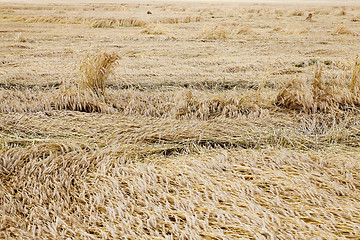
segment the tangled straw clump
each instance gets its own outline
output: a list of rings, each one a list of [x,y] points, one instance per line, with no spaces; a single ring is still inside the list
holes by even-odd
[[[223,23],[225,24],[215,25],[205,26],[202,31],[200,35],[201,38],[214,40],[219,39],[228,39],[233,37],[237,35],[241,35],[254,34],[254,31],[248,26],[243,26],[236,23]]]
[[[52,106],[56,109],[66,109],[75,111],[90,112],[98,112],[107,113],[114,112],[114,110],[106,104],[105,97],[105,82],[112,71],[115,63],[120,57],[115,53],[100,52],[95,54],[91,53],[86,54],[80,64],[80,77],[78,80],[77,84],[63,82],[63,86],[62,88],[52,102]]]
[[[360,94],[360,60],[358,56],[357,59],[355,61],[352,72],[351,80],[350,84],[350,88],[353,94]]]
[[[109,113],[113,113],[114,109],[109,106],[106,103],[103,98],[101,98],[97,95],[91,91],[83,91],[78,89],[74,91],[69,89],[65,91],[61,91],[54,99],[52,103],[53,108],[59,110],[68,110],[84,112],[90,112]]]
[[[105,91],[105,82],[108,77],[112,71],[114,66],[115,62],[120,59],[119,55],[115,53],[100,52],[95,54],[91,53],[86,54],[81,62],[80,67],[80,87],[84,89],[88,89],[98,95],[104,95]]]
[[[2,90],[0,93],[0,113],[21,112],[27,112],[27,113],[31,112],[46,111],[51,110],[51,104],[49,100],[50,96],[49,94],[39,93],[34,93],[27,90],[23,91],[17,90],[16,91],[12,90]]]
[[[276,99],[276,105],[294,110],[310,113],[323,112],[327,113],[328,112],[343,110],[360,106],[359,77],[360,79],[360,59],[357,57],[354,64],[351,77],[350,82],[345,78],[339,78],[334,81],[326,82],[322,77],[322,69],[318,64],[314,77],[310,81],[294,79],[287,84],[280,91]]]
[[[35,23],[65,24],[83,24],[88,25],[93,28],[104,28],[127,27],[144,27],[148,24],[158,24],[156,23],[168,24],[189,23],[202,21],[202,17],[198,16],[172,17],[168,17],[158,18],[150,20],[144,20],[136,18],[99,18],[74,16],[70,17],[56,16],[43,16],[39,17],[35,16],[19,16],[13,15],[15,16],[0,16],[0,18],[16,22]]]
[[[36,23],[64,24],[84,24],[89,25],[94,28],[102,28],[125,27],[142,27],[146,26],[147,22],[139,19],[133,18],[99,18],[79,17],[81,16],[74,17],[52,16],[43,16],[39,17],[33,16],[28,16],[0,16],[0,18],[7,19],[15,22]]]
[[[238,117],[249,114],[251,110],[255,110],[257,106],[254,101],[248,100],[244,100],[246,98],[237,96],[235,92],[228,92],[222,96],[220,95],[215,95],[203,94],[197,91],[188,90],[184,90],[177,93],[175,97],[175,105],[172,111],[174,117],[182,119],[187,119],[192,118],[206,120],[211,119],[222,116],[223,117]]]
[[[142,27],[146,26],[146,22],[138,19],[133,18],[125,19],[116,19],[107,18],[103,19],[90,19],[89,22],[90,26],[94,28],[104,28],[123,27]]]

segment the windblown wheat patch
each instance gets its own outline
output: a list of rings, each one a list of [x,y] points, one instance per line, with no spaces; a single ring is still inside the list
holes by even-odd
[[[79,145],[68,143],[47,143],[28,147],[21,151],[14,149],[3,151],[0,156],[1,191],[0,200],[2,204],[0,222],[2,229],[0,233],[1,238],[98,238],[117,239],[121,237],[136,238],[193,239],[272,238],[286,239],[290,236],[297,238],[324,238],[355,237],[360,234],[359,201],[359,155],[341,156],[322,153],[300,154],[289,151],[270,150],[258,151],[230,151],[220,150],[201,155],[148,159],[141,161],[136,160],[116,146],[102,149],[87,149]]]

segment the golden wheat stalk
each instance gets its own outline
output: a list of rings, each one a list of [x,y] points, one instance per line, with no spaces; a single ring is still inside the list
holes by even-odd
[[[91,53],[87,54],[81,62],[80,69],[80,87],[90,90],[95,93],[99,96],[103,96],[105,92],[105,82],[113,69],[115,63],[120,57],[115,53],[111,53],[102,52],[94,54]]]
[[[358,93],[359,95],[359,91],[360,73],[360,59],[358,55],[355,60],[355,62],[353,68],[351,80],[350,84],[350,88],[352,93],[357,95]]]
[[[360,63],[358,56],[355,61],[352,73],[351,81],[349,86],[346,78],[341,78],[337,79],[337,82],[327,82],[322,77],[322,69],[320,65],[317,65],[315,71],[315,76],[310,81],[298,80],[294,80],[290,82],[282,89],[280,91],[276,99],[276,105],[295,110],[314,113],[319,111],[324,112],[338,111],[342,109],[347,109],[350,107],[359,105],[359,87]]]

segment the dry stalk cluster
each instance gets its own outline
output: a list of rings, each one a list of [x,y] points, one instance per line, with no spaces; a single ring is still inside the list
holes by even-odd
[[[90,53],[86,54],[80,64],[80,87],[85,90],[89,90],[102,97],[105,93],[105,82],[114,68],[114,63],[121,58],[115,53],[99,52],[101,53]]]
[[[338,26],[334,29],[333,34],[334,35],[350,35],[357,36],[360,34],[354,31],[349,29],[348,27],[340,25],[341,26]]]
[[[141,33],[150,34],[161,35],[165,33],[165,32],[164,28],[165,29],[162,25],[157,24],[155,25],[151,25],[146,28],[145,29],[141,31]]]
[[[52,98],[50,95],[42,93],[36,93],[29,91],[20,91],[6,90],[2,90],[0,93],[0,113],[23,112],[31,112],[46,111],[51,110],[51,102],[48,100]]]
[[[234,118],[246,116],[253,114],[260,114],[261,110],[258,106],[262,104],[260,99],[256,93],[244,93],[240,94],[236,91],[227,91],[220,93],[211,93],[204,91],[199,91],[191,89],[181,89],[170,91],[155,91],[150,93],[131,90],[117,91],[108,90],[107,95],[107,99],[118,111],[128,115],[138,115],[150,117],[168,117],[180,119],[199,119],[206,120],[218,118]]]
[[[106,104],[105,99],[105,82],[112,71],[114,67],[114,63],[120,58],[117,54],[113,53],[100,52],[100,53],[87,53],[80,64],[80,76],[77,85],[71,83],[67,85],[65,84],[54,101],[53,105],[55,109],[67,109],[76,111],[93,112],[104,112],[106,113],[113,112],[113,109]]]
[[[82,90],[75,87],[75,89],[68,89],[60,91],[58,95],[54,99],[52,103],[53,109],[60,110],[69,110],[76,111],[92,113],[91,112],[107,113],[111,113],[115,112],[113,108],[109,107],[104,100],[104,98],[100,97],[95,93],[91,91]]]
[[[321,75],[322,71],[320,65],[316,65],[315,77],[308,81],[295,79],[286,84],[282,90],[279,93],[276,99],[276,105],[299,111],[308,112],[306,113],[329,112],[338,111],[360,106],[360,90],[359,92],[360,84],[360,60],[358,57],[355,61],[352,71],[350,81],[345,77],[340,77],[332,81],[327,81],[323,79]]]
[[[187,16],[185,17],[173,17],[159,18],[154,20],[153,22],[158,23],[168,24],[172,24],[185,23],[198,22],[202,21],[202,18],[199,16]]]
[[[35,16],[12,16],[10,17],[3,17],[3,18],[11,20],[15,22],[35,23],[51,23],[70,24],[79,24],[83,22],[84,20],[84,18],[80,17],[74,17],[66,18],[58,16],[43,16],[39,17]]]
[[[175,117],[180,119],[187,118],[194,118],[206,120],[221,116],[224,117],[238,117],[249,113],[251,108],[254,110],[257,107],[254,103],[251,107],[251,101],[246,101],[244,96],[243,98],[234,96],[223,98],[220,97],[202,94],[197,91],[186,90],[179,92],[175,99],[175,106],[172,110]],[[229,96],[232,93],[228,92]]]
[[[70,82],[68,85],[63,85],[60,89],[43,93],[36,93],[29,91],[12,91],[8,90],[0,92],[0,99],[4,104],[0,104],[0,112],[43,112],[53,110],[61,110],[63,109],[82,112],[121,113],[125,115],[135,115],[149,117],[166,117],[182,119],[199,119],[206,120],[218,118],[235,118],[247,116],[251,117],[255,117],[266,112],[267,107],[261,100],[257,93],[244,93],[240,94],[236,91],[226,91],[222,93],[211,93],[204,91],[190,90],[190,89],[170,91],[155,91],[150,93],[146,92],[131,90],[107,90],[105,95],[99,95],[87,88],[82,88]],[[259,107],[263,105],[263,109]]]
[[[126,19],[113,19],[107,18],[109,19],[95,19],[89,20],[89,23],[91,27],[96,28],[103,28],[122,27],[142,27],[146,26],[146,22],[142,20],[136,19],[130,19],[132,18]]]
[[[203,20],[200,16],[171,17],[162,18],[158,18],[147,20],[148,19],[128,18],[98,18],[75,16],[70,17],[56,16],[40,16],[42,17],[28,15],[30,16],[0,16],[2,19],[9,20],[16,22],[35,23],[40,23],[63,24],[85,24],[89,25],[94,28],[103,28],[126,27],[144,27],[148,24],[154,23],[171,24],[198,22]]]
[[[218,39],[227,39],[235,37],[237,35],[241,35],[254,34],[254,31],[248,26],[241,25],[236,23],[223,23],[225,24],[209,25],[205,26],[202,31],[200,35],[200,38],[215,40]]]
[[[123,27],[142,27],[146,26],[146,21],[134,18],[102,18],[78,17],[74,17],[52,16],[43,16],[39,17],[35,16],[2,16],[3,19],[8,19],[15,22],[36,23],[69,24],[87,24],[95,28]]]

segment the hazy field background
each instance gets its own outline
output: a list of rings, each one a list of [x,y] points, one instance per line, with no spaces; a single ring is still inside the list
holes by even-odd
[[[359,117],[360,95],[360,8],[356,1],[307,1],[269,3],[249,2],[151,2],[103,3],[87,1],[0,1],[0,238],[5,239],[349,239],[357,239],[360,234],[360,121]]]

